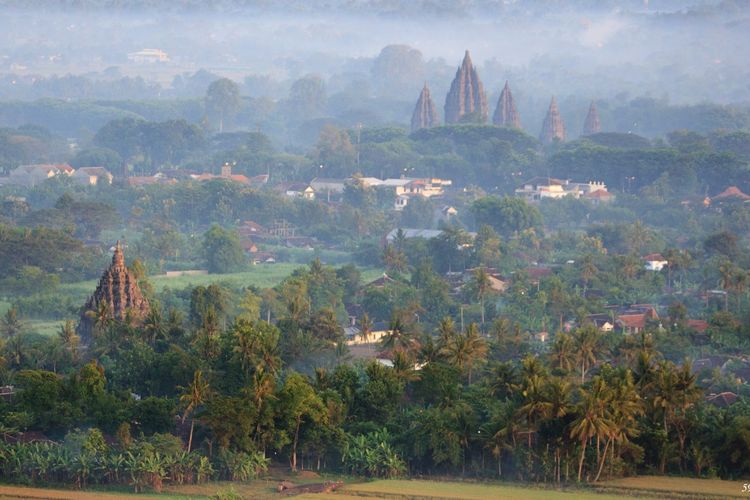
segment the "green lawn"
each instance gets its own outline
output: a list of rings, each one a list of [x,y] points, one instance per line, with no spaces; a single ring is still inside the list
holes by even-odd
[[[12,305],[8,302],[2,301],[0,299],[0,315],[4,315],[11,306]]]

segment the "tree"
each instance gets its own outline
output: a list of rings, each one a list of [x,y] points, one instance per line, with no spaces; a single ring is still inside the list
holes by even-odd
[[[307,75],[302,78],[295,81],[290,88],[288,101],[289,113],[290,118],[301,121],[308,120],[321,116],[325,110],[326,102],[327,99],[325,85],[322,79],[316,75]]]
[[[210,273],[226,273],[239,271],[245,266],[245,256],[236,232],[226,230],[215,224],[204,234],[203,241],[203,252]]]
[[[212,120],[218,120],[218,125],[219,133],[223,133],[225,120],[229,121],[233,116],[237,114],[242,102],[238,85],[234,82],[226,78],[222,78],[211,83],[206,92],[205,101],[205,105],[207,116]]]
[[[313,424],[324,421],[326,414],[323,403],[305,377],[298,373],[293,372],[288,375],[283,388],[279,394],[280,411],[286,421],[286,431],[291,434],[292,447],[290,459],[290,464],[293,471],[297,471],[297,452],[299,444],[300,429],[303,422],[309,422]]]
[[[587,372],[596,362],[599,354],[601,337],[595,326],[587,325],[575,331],[573,337],[577,354],[577,362],[580,367],[581,373],[581,383],[583,383]]]
[[[79,350],[80,338],[76,333],[74,322],[71,320],[67,320],[58,332],[58,336],[63,346],[69,353],[71,357],[71,361],[73,365],[78,364],[79,358]]]
[[[494,197],[485,197],[477,200],[471,205],[471,210],[475,217],[478,225],[486,224],[492,227],[500,234],[507,237],[517,234],[526,229],[540,227],[542,222],[542,216],[538,209],[520,198],[506,196],[502,198]]]
[[[475,296],[479,299],[481,312],[481,322],[483,328],[485,324],[485,297],[493,291],[492,288],[491,278],[486,269],[481,267],[474,270],[472,279],[469,285]]]
[[[606,436],[611,432],[612,426],[609,418],[607,389],[603,380],[596,378],[589,389],[579,388],[579,401],[575,408],[575,418],[571,424],[570,437],[579,441],[580,445],[580,453],[577,480],[581,482],[587,444],[594,437],[600,438]]]
[[[182,417],[182,423],[190,415],[194,415],[195,412],[206,400],[210,394],[210,387],[208,382],[204,379],[202,370],[195,370],[193,380],[190,385],[183,389],[183,392],[180,397],[180,401],[185,407]],[[187,451],[190,453],[192,446],[193,435],[195,420],[194,416],[191,419],[191,423]]]
[[[471,384],[472,380],[472,373],[475,366],[483,362],[486,358],[488,349],[486,341],[480,336],[479,331],[475,323],[470,323],[463,334],[451,335],[442,349],[442,353],[447,362],[451,365],[456,367],[462,372],[466,372],[468,376],[468,383]]]
[[[344,177],[350,175],[353,171],[356,160],[356,152],[354,147],[347,132],[332,125],[326,125],[321,131],[318,141],[312,154],[313,159],[317,165],[322,166],[320,174]]]

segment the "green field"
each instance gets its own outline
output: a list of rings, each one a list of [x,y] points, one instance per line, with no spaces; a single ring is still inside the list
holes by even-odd
[[[191,286],[205,286],[216,283],[220,283],[232,288],[239,288],[253,285],[259,288],[269,288],[275,286],[297,269],[306,265],[295,263],[276,263],[274,264],[261,264],[254,266],[248,271],[224,274],[215,274],[169,277],[162,275],[149,276],[148,281],[157,289],[168,287],[174,289],[181,289]],[[98,282],[94,280],[65,284],[60,287],[62,293],[67,293],[76,296],[86,296],[92,293]],[[362,270],[362,279],[363,283],[373,280],[382,275],[384,269],[376,268],[367,268]]]
[[[667,477],[642,476],[611,481],[583,488],[570,487],[560,490],[550,488],[488,482],[482,483],[447,481],[409,480],[381,480],[362,482],[349,478],[346,484],[335,492],[324,494],[305,494],[294,497],[303,500],[361,500],[366,498],[482,500],[486,499],[529,500],[606,500],[644,498],[686,499],[743,497],[741,481],[731,481]],[[219,492],[231,492],[243,498],[265,499],[280,498],[275,487],[281,479],[288,479],[296,484],[313,483],[322,483],[327,477],[305,477],[284,473],[249,482],[211,482],[199,485],[167,486],[161,495],[151,493],[135,495],[123,490],[102,492],[17,487],[0,485],[0,498],[38,498],[63,500],[105,498],[113,500],[124,498],[211,498]]]
[[[464,499],[468,500],[503,499],[544,500],[549,499],[571,500],[580,499],[612,500],[626,498],[620,495],[604,494],[583,490],[559,491],[552,489],[492,484],[430,481],[420,480],[381,480],[371,482],[346,485],[335,493],[322,497],[318,495],[302,496],[298,498],[326,498],[335,499],[347,497],[353,497],[422,498]]]
[[[681,493],[686,496],[712,498],[750,497],[749,493],[742,494],[743,483],[750,483],[750,479],[733,481],[713,479],[701,479],[659,476],[640,476],[602,482],[601,487],[607,491],[624,491],[636,495],[659,495],[665,492],[676,493]]]
[[[148,280],[157,291],[166,287],[175,290],[198,286],[206,286],[212,284],[221,284],[229,288],[234,289],[250,286],[255,286],[259,288],[269,288],[275,286],[297,269],[306,266],[302,264],[290,263],[278,263],[274,264],[262,264],[254,266],[248,271],[224,274],[215,274],[169,277],[165,275],[148,276]],[[95,289],[98,281],[92,280],[77,282],[60,285],[59,295],[66,295],[83,304],[87,298]],[[27,320],[30,332],[45,335],[55,335],[58,331],[64,320]],[[384,270],[380,268],[362,269],[362,282],[366,283],[380,277]],[[0,301],[0,315],[4,314],[11,307],[9,302]]]

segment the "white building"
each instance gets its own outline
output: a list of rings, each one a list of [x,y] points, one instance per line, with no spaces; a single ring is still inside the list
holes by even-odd
[[[127,56],[130,61],[137,63],[145,63],[168,62],[170,59],[167,53],[160,49],[146,48],[139,51],[130,53]]]
[[[602,182],[598,182],[594,181],[585,183],[581,183],[547,177],[537,177],[524,182],[522,187],[515,189],[516,196],[524,198],[528,202],[538,202],[544,199],[559,199],[570,196],[577,199],[582,197],[589,198],[594,198],[601,201],[604,197],[600,196],[605,193],[609,194],[606,185]]]

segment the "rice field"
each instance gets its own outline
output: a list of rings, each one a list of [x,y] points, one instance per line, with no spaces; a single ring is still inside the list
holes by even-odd
[[[603,482],[594,487],[556,489],[515,484],[417,480],[379,480],[364,482],[349,482],[335,492],[316,494],[303,494],[294,497],[302,500],[361,500],[365,498],[473,500],[497,499],[510,500],[616,500],[637,498],[692,499],[737,498],[747,496],[741,492],[743,482],[672,477],[643,476]],[[323,477],[305,477],[287,473],[278,477],[274,476],[249,482],[212,482],[199,485],[167,486],[162,494],[149,493],[136,495],[125,491],[79,491],[71,489],[50,489],[0,485],[0,499],[19,498],[66,500],[101,498],[107,500],[117,500],[129,498],[192,499],[216,498],[217,493],[233,494],[241,498],[268,499],[281,497],[275,490],[279,479],[290,479],[297,484],[325,481]]]

